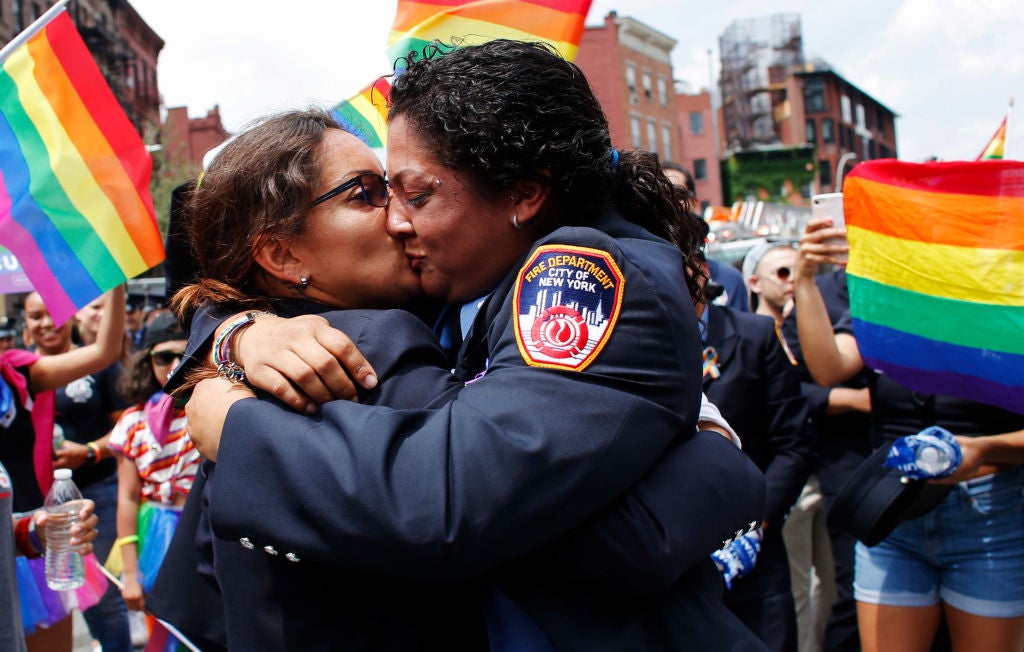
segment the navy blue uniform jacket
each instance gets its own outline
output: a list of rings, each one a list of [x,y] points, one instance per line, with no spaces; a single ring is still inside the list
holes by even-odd
[[[421,399],[441,406],[428,409],[390,409],[346,402],[329,403],[313,418],[290,412],[272,401],[244,400],[232,407],[225,425],[208,511],[215,535],[215,564],[223,589],[253,607],[227,611],[229,637],[267,649],[413,649],[450,644],[459,631],[477,632],[483,587],[497,585],[537,621],[556,649],[595,649],[587,640],[620,641],[607,649],[674,649],[702,631],[715,649],[730,649],[745,637],[741,626],[720,608],[720,585],[705,556],[730,533],[761,513],[763,478],[729,442],[714,433],[694,434],[698,403],[699,367],[695,317],[681,282],[681,260],[670,246],[620,219],[609,219],[608,229],[630,237],[616,239],[593,229],[563,229],[543,240],[609,251],[626,278],[622,309],[613,335],[584,372],[528,368],[512,334],[510,281],[497,290],[473,328],[486,352],[486,375],[472,383],[458,382],[438,400],[424,389],[437,372],[399,364],[391,370],[375,354],[383,333],[391,334],[391,351],[424,339],[414,350],[439,352],[426,330],[394,326],[386,313],[367,312],[345,327],[384,379],[367,401],[402,406]],[[594,612],[585,596],[610,585],[636,592],[659,590],[654,597],[619,595],[620,619],[609,622],[606,609]],[[543,604],[549,591],[533,589],[546,581],[570,603]],[[221,572],[238,560],[266,568],[253,573]],[[659,458],[675,471],[645,474]],[[595,516],[639,481],[634,491]],[[530,568],[535,568],[534,582],[524,581]]]
[[[754,572],[736,581],[726,596],[727,601],[743,602],[774,593],[788,592],[790,585],[788,566],[781,530],[786,516],[801,492],[810,472],[812,446],[804,432],[807,414],[806,401],[801,394],[799,374],[790,362],[780,342],[772,318],[710,305],[707,344],[717,349],[720,378],[704,377],[704,391],[740,436],[744,450],[764,473],[767,487],[767,500],[764,518],[769,524]]]

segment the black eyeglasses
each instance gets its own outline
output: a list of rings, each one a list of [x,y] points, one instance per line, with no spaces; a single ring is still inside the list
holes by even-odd
[[[161,366],[169,366],[176,360],[184,358],[186,352],[175,350],[162,350],[158,351],[152,351],[148,354],[154,364]]]
[[[354,177],[318,197],[311,203],[311,207],[318,205],[334,197],[351,188],[359,186],[363,201],[367,204],[374,207],[387,207],[390,199],[387,181],[380,175],[373,173],[366,173]]]
[[[789,279],[792,273],[791,267],[784,266],[779,268],[774,272],[778,279],[782,281],[785,281]]]

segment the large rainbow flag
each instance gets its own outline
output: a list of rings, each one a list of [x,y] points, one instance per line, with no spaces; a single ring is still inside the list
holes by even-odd
[[[861,163],[845,178],[844,189],[845,214],[850,245],[848,271],[854,332],[865,364],[880,370],[914,391],[958,396],[1024,413],[1024,163],[1007,161],[961,162],[915,164],[886,159]]]
[[[62,323],[78,309],[106,291],[163,261],[164,250],[148,187],[152,166],[150,155],[104,79],[62,4],[56,5],[0,52],[0,244],[12,251],[48,307],[55,322]]]
[[[500,38],[548,42],[569,60],[575,59],[591,0],[399,0],[395,18],[387,45],[387,55],[397,67],[400,59],[413,50],[422,51],[423,47],[437,40],[449,44],[456,38],[461,45],[476,44]],[[382,77],[352,98],[335,106],[333,112],[335,119],[347,130],[360,136],[372,147],[383,147],[386,141],[387,99],[391,84]]]

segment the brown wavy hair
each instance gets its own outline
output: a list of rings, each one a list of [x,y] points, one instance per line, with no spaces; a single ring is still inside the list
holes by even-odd
[[[277,114],[263,119],[248,127],[218,153],[192,191],[185,206],[188,222],[188,236],[200,280],[180,289],[172,299],[172,308],[182,322],[187,323],[196,309],[204,303],[231,304],[243,309],[266,309],[270,300],[263,288],[264,271],[254,260],[253,251],[269,238],[300,235],[306,230],[308,210],[322,173],[317,154],[327,132],[340,127],[328,113],[318,108]]]

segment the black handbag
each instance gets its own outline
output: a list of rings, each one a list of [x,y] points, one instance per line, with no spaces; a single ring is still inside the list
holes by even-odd
[[[926,514],[944,500],[955,485],[934,484],[921,480],[904,480],[897,469],[882,466],[890,448],[886,444],[873,452],[852,474],[839,491],[827,515],[827,521],[830,526],[847,532],[868,546],[876,545],[889,535],[898,524],[905,520]]]

